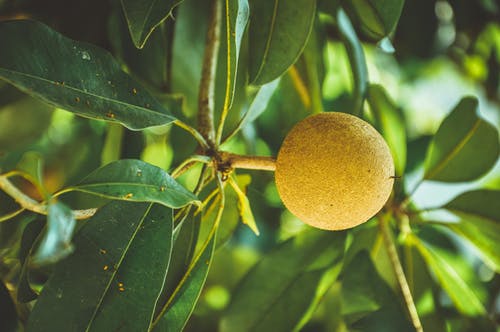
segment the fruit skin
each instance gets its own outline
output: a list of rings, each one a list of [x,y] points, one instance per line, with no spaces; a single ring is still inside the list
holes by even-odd
[[[394,163],[389,148],[381,135],[369,124],[363,120],[350,114],[335,112],[328,112],[309,116],[294,126],[285,139],[280,149],[276,163],[275,179],[279,194],[286,207],[302,221],[314,227],[327,230],[340,230],[354,227],[368,220],[381,209],[390,196],[394,181]]]

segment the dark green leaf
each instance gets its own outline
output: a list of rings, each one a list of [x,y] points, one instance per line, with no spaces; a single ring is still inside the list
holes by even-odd
[[[313,26],[316,10],[316,0],[308,0],[283,1],[275,0],[256,0],[251,2],[251,15],[249,32],[250,62],[249,71],[250,81],[254,84],[260,85],[272,81],[284,73],[297,59],[303,50],[306,44]]]
[[[29,257],[32,251],[33,245],[43,229],[44,224],[39,220],[33,220],[24,228],[21,240],[21,246],[19,252],[19,259],[22,266],[17,289],[17,300],[22,303],[28,302],[36,299],[38,295],[31,288],[29,280],[29,272],[28,268],[29,262]],[[36,219],[33,215],[32,219]]]
[[[397,296],[379,275],[367,251],[364,250],[357,253],[352,260],[343,270],[342,293],[342,313],[350,324],[352,329],[358,331],[388,332],[391,331],[414,331],[411,324],[407,319],[406,313]]]
[[[404,174],[406,161],[406,138],[405,121],[401,111],[388,96],[384,88],[379,85],[370,85],[368,92],[367,99],[375,121],[375,126],[380,132],[385,139],[391,151],[395,165],[396,175],[401,176]]]
[[[460,102],[441,124],[429,148],[426,159],[424,179],[449,182],[471,181],[483,175],[492,168],[497,160],[500,149],[498,132],[492,125],[480,117],[478,113],[478,102],[476,98],[466,96]]]
[[[39,247],[36,252],[33,258],[33,263],[38,265],[50,263],[53,263],[69,255],[74,250],[71,241],[76,223],[72,210],[62,203],[57,202],[49,204],[47,222],[47,228]]]
[[[283,243],[273,252],[262,259],[243,279],[233,295],[232,301],[223,319],[221,327],[221,331],[292,331],[299,323],[303,323],[302,318],[307,315],[310,308],[315,302],[319,282],[325,270],[335,265],[341,260],[344,250],[345,232],[330,232],[308,229],[294,238]]]
[[[135,81],[126,74],[108,52],[90,44],[74,41],[65,37],[41,23],[33,21],[8,21],[0,24],[0,42],[2,49],[0,56],[0,77],[31,95],[38,97],[49,103],[82,116],[118,122],[131,129],[137,130],[153,126],[168,124],[175,120],[160,103]]]
[[[441,225],[450,229],[469,241],[478,249],[480,254],[488,265],[497,272],[500,272],[500,204],[500,191],[490,190],[477,190],[463,193],[448,203],[443,206],[461,219],[457,222],[442,222]]]
[[[216,241],[214,235],[198,257],[195,257],[187,272],[187,278],[183,279],[183,283],[178,290],[173,299],[162,316],[159,317],[157,322],[154,326],[153,331],[163,332],[164,331],[181,332],[186,324],[188,319],[193,311],[207,277],[209,268],[212,261]]]
[[[368,71],[365,57],[363,49],[355,31],[348,17],[342,9],[339,9],[337,15],[337,19],[339,30],[344,41],[352,71],[354,80],[353,93],[353,101],[352,110],[350,113],[360,116],[362,115],[364,101],[368,87]]]
[[[98,169],[90,174],[78,184],[70,189],[93,194],[113,199],[125,200],[142,202],[146,201],[151,202],[156,202],[172,208],[179,208],[191,203],[197,202],[196,196],[184,188],[162,169],[158,167],[139,160],[126,159],[113,162]]]
[[[121,1],[132,39],[137,48],[143,48],[146,41],[155,28],[165,19],[166,19],[173,9],[176,6],[184,0],[121,0]]]
[[[362,31],[372,38],[379,39],[389,35],[395,28],[400,17],[405,0],[344,0],[342,2],[354,20],[358,24]]]
[[[9,332],[14,332],[18,331],[18,325],[16,308],[12,298],[11,297],[8,290],[2,281],[0,279],[0,313],[1,321],[0,326],[2,329],[2,331]]]
[[[483,305],[474,292],[469,287],[456,271],[447,261],[439,249],[423,242],[417,238],[414,238],[413,242],[426,262],[428,267],[433,271],[440,285],[446,292],[453,302],[456,308],[463,314],[473,316],[480,315],[484,315],[486,311]]]
[[[75,237],[74,242],[76,250],[73,255],[59,263],[56,267],[53,275],[45,286],[29,319],[26,331],[147,331],[150,325],[159,293],[165,277],[170,258],[173,220],[171,210],[160,205],[114,201],[99,210],[86,224]]]

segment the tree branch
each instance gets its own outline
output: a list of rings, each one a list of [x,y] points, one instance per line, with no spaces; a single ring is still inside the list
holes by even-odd
[[[257,170],[275,171],[276,167],[276,162],[275,158],[271,157],[259,156],[249,156],[241,155],[225,152],[220,152],[221,161],[220,163],[230,168],[250,169]]]
[[[220,45],[221,11],[221,1],[217,0],[212,0],[212,8],[207,35],[206,45],[204,54],[202,72],[198,101],[198,127],[201,134],[208,142],[209,145],[214,143],[215,138],[214,115],[214,104],[215,82],[218,56]]]

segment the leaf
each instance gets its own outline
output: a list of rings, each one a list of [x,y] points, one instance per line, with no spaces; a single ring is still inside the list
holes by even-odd
[[[282,75],[298,58],[306,44],[313,26],[316,10],[316,0],[308,0],[283,1],[277,0],[253,0],[251,4],[249,34],[249,48],[250,52],[249,77],[251,83],[259,85],[272,81]]]
[[[253,99],[248,109],[241,118],[241,119],[236,126],[227,137],[223,140],[224,142],[228,141],[237,133],[243,128],[254,121],[266,110],[271,99],[274,94],[279,86],[280,78],[278,78],[273,81],[262,85]]]
[[[438,223],[443,226],[448,228],[467,240],[478,249],[480,254],[486,263],[495,271],[500,272],[500,234],[500,208],[498,204],[500,201],[500,191],[490,190],[477,190],[463,193],[448,203],[443,207],[461,218],[457,223],[445,222]]]
[[[393,32],[401,15],[401,14],[405,0],[352,0],[346,1],[342,1],[348,12],[354,19],[362,31],[370,37],[376,39],[381,39]]]
[[[47,228],[46,232],[43,237],[41,243],[34,256],[32,261],[34,264],[41,265],[55,262],[65,257],[74,251],[71,241],[76,223],[72,210],[62,203],[57,202],[55,203],[50,203],[48,207]]]
[[[39,22],[19,20],[0,23],[0,42],[2,49],[0,56],[0,77],[25,92],[57,107],[65,109],[81,116],[118,122],[130,129],[137,130],[149,127],[168,124],[175,120],[162,105],[134,80],[121,70],[119,65],[107,51],[90,44],[74,41],[62,35]]]
[[[266,256],[250,270],[240,283],[233,295],[232,300],[223,318],[221,325],[221,331],[291,331],[302,321],[302,317],[308,313],[310,307],[315,303],[316,293],[320,279],[325,270],[340,262],[344,253],[345,232],[326,232],[312,229],[308,229],[295,237],[283,243],[275,250]]]
[[[350,113],[360,116],[362,115],[363,105],[368,87],[368,71],[365,57],[363,49],[356,33],[348,17],[342,9],[338,9],[337,16],[338,27],[344,41],[353,76],[354,83],[353,90],[353,101],[352,110]]]
[[[184,0],[121,0],[122,5],[132,39],[136,47],[140,49],[143,48],[147,40],[155,28],[163,22],[171,13],[174,7]]]
[[[433,271],[439,283],[451,299],[455,306],[462,314],[470,316],[483,315],[487,313],[482,303],[457,272],[446,260],[440,252],[435,248],[428,244],[424,244],[420,239],[413,237],[412,239],[414,244],[426,262],[428,267]]]
[[[207,277],[209,268],[212,261],[216,241],[214,235],[198,257],[194,258],[183,282],[173,300],[166,310],[163,316],[160,316],[152,331],[164,331],[181,332],[186,324],[193,311]]]
[[[19,260],[21,264],[21,271],[17,287],[17,300],[21,303],[29,302],[37,298],[38,294],[33,291],[30,285],[29,276],[29,267],[28,269],[29,257],[33,249],[33,246],[36,240],[42,232],[44,224],[39,220],[34,220],[25,226],[23,231],[19,253]],[[35,219],[34,214],[30,218]]]
[[[498,158],[500,149],[498,132],[492,125],[480,117],[478,113],[478,100],[473,97],[465,97],[443,121],[433,139],[428,150],[426,158],[424,179],[447,182],[471,181],[483,175],[492,168]]]
[[[18,324],[16,308],[13,300],[10,295],[8,290],[3,282],[0,279],[0,317],[2,317],[1,328],[2,326],[2,331],[7,332],[14,332],[18,331]]]
[[[238,208],[242,222],[250,228],[254,233],[257,237],[260,233],[256,224],[251,208],[250,203],[246,194],[246,193],[241,190],[238,184],[234,179],[230,177],[229,179],[229,183],[233,189],[237,196],[238,202]]]
[[[358,331],[390,332],[405,331],[414,331],[398,298],[378,273],[371,259],[369,254],[365,249],[356,254],[349,264],[343,269],[342,290],[342,314],[346,319],[352,329]]]
[[[160,292],[169,262],[172,244],[172,211],[164,206],[147,203],[135,203],[119,201],[114,201],[100,209],[82,228],[73,241],[76,249],[73,255],[59,263],[56,267],[54,273],[45,286],[29,318],[27,331],[147,331],[151,322],[157,298]]]
[[[198,202],[196,196],[183,187],[161,168],[147,163],[140,160],[125,159],[113,162],[96,170],[90,174],[77,185],[69,189],[97,195],[112,199],[116,199],[141,202],[155,202],[173,208],[179,208],[191,203]]]
[[[235,1],[226,0],[226,13],[225,17],[226,21],[225,28],[225,39],[227,55],[226,58],[226,66],[227,70],[226,79],[226,107],[230,107],[235,93],[236,79],[240,52],[242,40],[248,23],[249,15],[249,7],[248,0],[239,0]],[[227,26],[229,23],[229,29]]]
[[[396,173],[397,176],[401,176],[404,174],[406,161],[406,148],[407,144],[406,139],[406,127],[404,118],[402,112],[389,97],[383,87],[379,85],[370,85],[368,90],[367,99],[374,118],[375,126],[380,132],[386,141],[391,151],[394,160]]]

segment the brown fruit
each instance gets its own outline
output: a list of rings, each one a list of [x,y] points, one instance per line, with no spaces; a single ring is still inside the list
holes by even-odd
[[[345,113],[329,112],[307,117],[292,128],[282,145],[277,158],[275,175],[278,192],[286,207],[302,221],[314,227],[329,230],[340,230],[354,227],[368,220],[378,212],[389,198],[393,185],[394,165],[390,150],[382,137],[371,125],[357,117]]]

